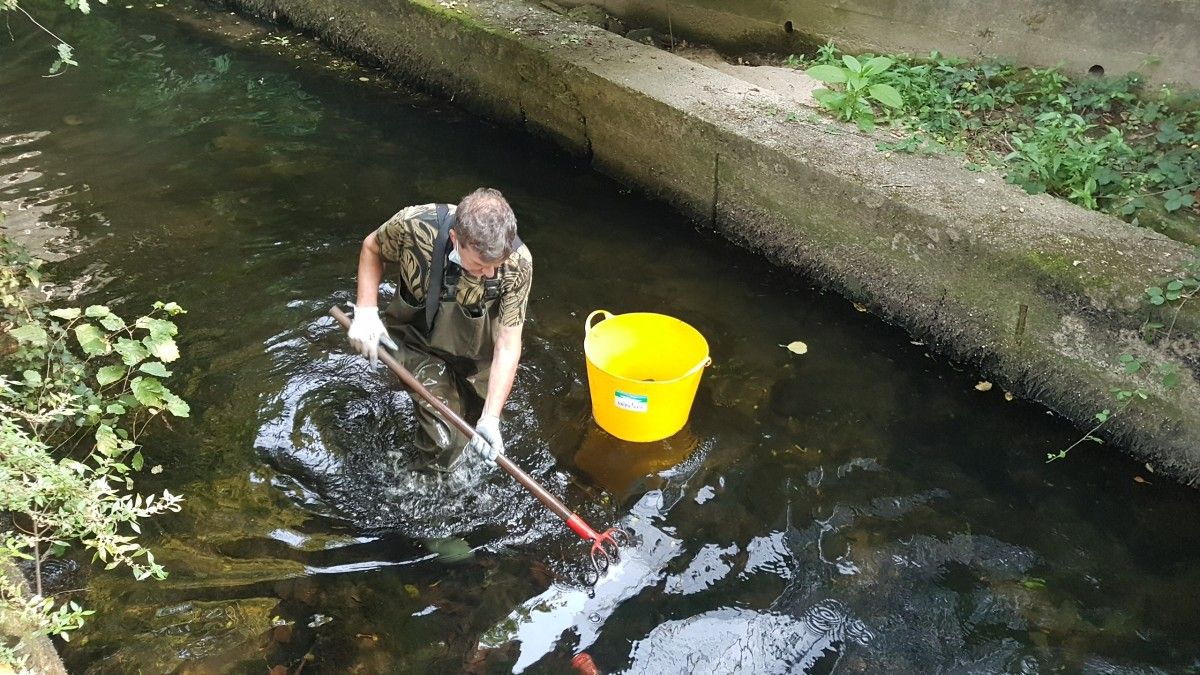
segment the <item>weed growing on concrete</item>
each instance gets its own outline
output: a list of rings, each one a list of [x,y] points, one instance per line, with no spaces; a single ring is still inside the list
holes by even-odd
[[[970,62],[933,53],[923,59],[904,56],[885,57],[893,64],[872,74],[872,83],[890,85],[902,101],[902,106],[872,110],[876,120],[887,120],[906,134],[899,142],[878,144],[881,150],[900,152],[946,150],[963,153],[970,164],[1003,169],[1009,181],[1032,193],[1050,193],[1086,207],[1112,214],[1134,224],[1154,227],[1188,243],[1200,243],[1200,227],[1169,225],[1181,215],[1200,215],[1200,92],[1178,93],[1166,88],[1148,90],[1137,73],[1115,78],[1093,77],[1072,80],[1057,70],[1018,67],[1003,61]],[[790,58],[785,64],[823,73],[830,67],[844,71],[845,61],[835,47],[826,44],[813,59]],[[851,102],[838,100],[844,120]],[[861,63],[881,58],[868,54],[857,57]]]
[[[903,106],[902,96],[892,86],[881,81],[885,74],[896,62],[886,57],[874,57],[862,62],[850,55],[842,55],[840,65],[828,63],[815,65],[807,69],[807,74],[821,82],[837,86],[837,89],[817,89],[812,95],[827,109],[844,121],[854,121],[861,130],[868,133],[876,127],[876,109],[873,103],[879,103],[883,106],[898,109]]]
[[[1146,288],[1145,292],[1152,309],[1151,314],[1143,326],[1142,335],[1146,343],[1169,344],[1179,314],[1188,301],[1200,294],[1200,247],[1196,257],[1184,265],[1183,272],[1159,285]],[[1096,424],[1070,446],[1056,453],[1047,453],[1047,463],[1065,458],[1070,451],[1085,441],[1102,442],[1095,434],[1110,420],[1133,403],[1149,399],[1146,391],[1140,388],[1113,387],[1111,391],[1116,404],[1114,409],[1105,409],[1095,414]],[[1143,357],[1129,353],[1120,355],[1118,362],[1126,375],[1149,374],[1153,382],[1165,391],[1173,389],[1181,383],[1178,365],[1174,363],[1153,363]],[[1169,322],[1163,311],[1170,313]]]

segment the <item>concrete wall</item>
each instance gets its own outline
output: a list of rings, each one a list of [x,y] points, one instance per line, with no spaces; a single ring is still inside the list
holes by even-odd
[[[666,30],[669,21],[678,35],[736,50],[766,50],[786,53],[831,40],[848,52],[905,52],[922,55],[932,50],[960,57],[999,56],[1024,65],[1051,66],[1063,64],[1066,69],[1081,74],[1098,65],[1110,76],[1138,70],[1154,82],[1174,82],[1200,88],[1200,3],[1193,0],[1013,0],[986,4],[975,0],[559,0],[562,5],[596,4],[621,18]]]
[[[1151,347],[1141,343],[1145,288],[1176,272],[1192,254],[1187,246],[1045,195],[1029,196],[996,174],[968,173],[953,157],[884,156],[872,138],[817,122],[788,120],[788,101],[732,76],[517,0],[473,0],[465,6],[426,0],[226,0],[260,16],[289,21],[347,52],[368,55],[399,75],[481,113],[553,140],[606,174],[633,185],[743,245],[859,303],[1018,395],[1042,402],[1083,425],[1100,409],[1114,407],[1110,387],[1145,387],[1150,397],[1111,419],[1104,432],[1160,472],[1192,483],[1200,480],[1200,307],[1189,306],[1179,317],[1171,345]],[[1178,389],[1163,392],[1148,375],[1126,376],[1116,358],[1129,351],[1179,365],[1184,381]]]
[[[36,673],[40,675],[67,675],[67,671],[56,651],[51,639],[43,635],[31,635],[26,626],[12,622],[12,617],[6,615],[0,623],[0,638],[6,641],[21,640],[24,648],[22,654],[28,657],[26,665],[27,672]],[[26,594],[32,595],[24,577],[14,564],[9,560],[0,561],[0,574],[4,575],[9,583],[25,589]],[[0,673],[13,671],[5,669],[4,663],[0,661]]]

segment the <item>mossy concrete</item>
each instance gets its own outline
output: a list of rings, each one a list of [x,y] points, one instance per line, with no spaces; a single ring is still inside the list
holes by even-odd
[[[32,634],[28,627],[21,622],[16,622],[14,616],[5,614],[0,622],[0,637],[6,641],[20,640],[22,644],[21,655],[28,657],[25,668],[30,672],[46,675],[66,675],[67,671],[55,649],[51,640],[48,636]],[[8,583],[20,588],[24,588],[27,594],[32,595],[32,590],[28,588],[25,577],[9,558],[0,562],[0,574],[4,575]],[[0,672],[4,672],[6,664],[0,660]]]
[[[775,94],[731,76],[516,0],[473,0],[469,3],[428,0],[230,0],[229,4],[262,17],[286,21],[321,38],[334,47],[375,60],[402,77],[490,117],[554,141],[600,171],[637,187],[737,242],[848,297],[1017,394],[1039,401],[1085,426],[1100,409],[1115,407],[1110,389],[1142,387],[1151,395],[1116,416],[1104,427],[1104,436],[1166,473],[1193,484],[1200,478],[1200,312],[1190,305],[1178,316],[1170,343],[1150,347],[1142,342],[1139,332],[1148,312],[1143,289],[1176,273],[1191,255],[1187,246],[1047,196],[1030,196],[994,174],[966,172],[955,158],[885,155],[869,137],[804,116],[784,115],[793,105]],[[1180,366],[1182,385],[1167,392],[1144,374],[1125,376],[1116,359],[1125,352]]]
[[[1110,76],[1139,71],[1153,83],[1177,83],[1192,87],[1200,85],[1200,3],[1183,0],[1059,0],[1009,0],[982,11],[974,0],[672,0],[559,0],[563,6],[598,5],[632,26],[647,26],[736,52],[798,53],[831,40],[846,52],[927,54],[931,51],[964,58],[999,57],[1025,66],[1058,67],[1076,74],[1085,74],[1097,67]]]

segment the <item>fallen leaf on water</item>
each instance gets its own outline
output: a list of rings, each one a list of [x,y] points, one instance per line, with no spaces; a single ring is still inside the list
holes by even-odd
[[[1149,473],[1155,473],[1154,469],[1153,468],[1150,463],[1145,463],[1145,467]]]
[[[856,310],[860,312],[867,312],[868,308],[864,305],[854,301],[853,305]]]
[[[984,392],[991,390],[993,386],[991,382],[987,381],[980,381],[975,385],[975,389],[979,391]]]
[[[414,585],[410,584],[405,584],[404,588],[407,594],[412,598],[417,598],[420,596],[420,592],[418,588]]]
[[[807,345],[801,341],[794,341],[786,345],[782,345],[791,352],[797,354],[803,354],[807,353],[808,349]]]
[[[1147,480],[1140,476],[1135,476],[1133,480],[1138,483],[1145,484],[1151,484]]]
[[[1004,397],[1006,401],[1010,401],[1014,400],[1014,395],[1010,392],[1006,391],[1004,394]]]

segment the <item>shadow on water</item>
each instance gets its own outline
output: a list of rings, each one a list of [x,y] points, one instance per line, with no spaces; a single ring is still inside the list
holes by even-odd
[[[1197,672],[1200,668],[1200,623],[1193,604],[1200,577],[1200,500],[1112,452],[1075,453],[1070,461],[1046,467],[1042,458],[1078,436],[1038,406],[974,390],[975,377],[936,360],[900,333],[690,226],[667,209],[632,196],[541,146],[483,123],[320,52],[299,37],[252,30],[222,12],[201,19],[235,36],[230,47],[141,7],[82,19],[47,8],[47,21],[80,37],[82,70],[46,81],[40,36],[23,32],[0,44],[0,199],[9,232],[26,230],[66,258],[54,267],[59,296],[139,310],[160,297],[186,306],[174,385],[192,404],[193,418],[150,436],[146,456],[166,470],[138,477],[142,491],[169,489],[187,496],[183,512],[156,520],[143,537],[172,575],[161,583],[142,583],[83,564],[70,574],[99,614],[63,651],[75,672],[246,672],[278,667],[306,673],[567,671],[573,654],[585,649],[605,672]],[[326,309],[351,298],[358,241],[402,205],[452,199],[479,185],[496,185],[511,199],[537,263],[521,370],[504,420],[509,455],[597,528],[624,521],[641,539],[592,596],[577,581],[587,569],[586,547],[508,477],[494,470],[452,484],[406,470],[413,402],[389,373],[354,356]],[[592,424],[581,348],[584,316],[596,309],[666,312],[689,322],[708,338],[713,353],[686,429],[659,444],[629,444]],[[810,345],[803,357],[781,347],[798,338]]]

